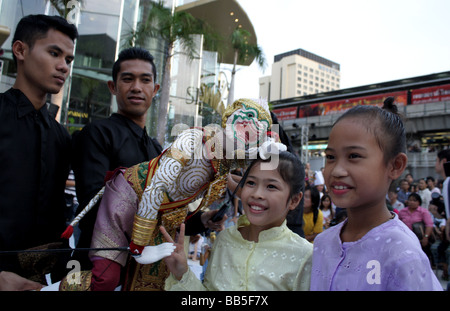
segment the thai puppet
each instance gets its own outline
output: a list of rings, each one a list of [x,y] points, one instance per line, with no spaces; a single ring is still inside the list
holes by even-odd
[[[96,281],[118,283],[121,268],[127,270],[122,290],[164,290],[164,282],[169,273],[162,258],[170,255],[175,247],[170,243],[165,243],[158,227],[163,225],[172,237],[176,236],[176,231],[188,215],[188,203],[202,199],[197,210],[202,210],[225,195],[228,173],[235,168],[245,168],[249,159],[254,159],[258,155],[263,158],[268,158],[271,154],[286,150],[285,146],[277,141],[276,133],[270,131],[272,122],[267,102],[263,100],[239,99],[227,107],[222,117],[222,126],[209,125],[203,128],[190,128],[181,132],[170,146],[158,157],[148,162],[141,163],[129,168],[116,170],[100,191],[74,220],[64,234],[67,239],[71,234],[71,228],[101,199],[92,240],[91,247],[97,249],[129,246],[129,252],[110,250],[92,250],[89,255],[94,267],[85,277],[85,289]],[[73,289],[65,282],[59,288],[65,290]],[[113,272],[117,276],[107,277]],[[112,266],[118,268],[106,270]]]

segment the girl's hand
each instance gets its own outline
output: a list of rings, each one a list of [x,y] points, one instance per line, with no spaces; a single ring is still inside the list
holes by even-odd
[[[160,227],[160,230],[167,242],[173,243],[175,245],[175,249],[171,255],[163,259],[170,271],[175,277],[177,280],[181,280],[182,276],[188,271],[188,267],[187,260],[184,249],[185,224],[181,224],[180,231],[177,242],[175,243],[172,238],[167,232],[163,226]]]

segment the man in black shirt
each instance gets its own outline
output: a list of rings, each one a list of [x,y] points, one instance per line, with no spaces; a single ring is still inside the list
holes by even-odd
[[[82,210],[103,186],[105,177],[108,171],[113,171],[120,167],[130,167],[136,164],[150,160],[158,156],[163,149],[156,140],[149,137],[145,127],[147,112],[160,86],[156,82],[156,71],[152,55],[144,49],[138,48],[130,48],[121,52],[113,67],[112,73],[113,81],[108,81],[108,86],[112,94],[116,96],[118,111],[107,119],[95,121],[83,128],[74,138],[74,150],[73,169],[75,174],[77,197],[80,205],[78,211]],[[79,226],[81,230],[80,238],[77,247],[89,247],[95,222],[97,211],[93,210],[85,216]],[[87,259],[87,254],[83,253],[79,259],[88,269],[90,263]]]
[[[55,94],[59,92],[69,74],[70,64],[74,58],[74,41],[78,35],[76,28],[61,17],[40,15],[30,15],[23,18],[17,26],[12,45],[13,56],[17,66],[17,78],[12,88],[0,96],[0,162],[2,166],[0,177],[0,251],[21,250],[59,241],[60,235],[65,226],[64,213],[65,209],[64,190],[70,163],[70,135],[57,121],[50,117],[46,107],[46,93]],[[19,262],[17,255],[0,255],[0,289],[18,290],[37,289],[43,286],[25,279],[31,276]]]

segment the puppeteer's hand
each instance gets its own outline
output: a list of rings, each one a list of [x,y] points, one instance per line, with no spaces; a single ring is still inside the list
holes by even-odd
[[[165,239],[169,242],[174,243],[176,247],[174,252],[169,256],[164,258],[164,261],[170,271],[175,277],[177,280],[181,280],[182,276],[188,271],[188,267],[187,260],[184,249],[185,224],[181,224],[180,231],[177,242],[175,243],[172,238],[167,232],[164,227],[161,226],[160,229]]]
[[[212,220],[217,212],[219,212],[219,210],[212,210],[210,211],[204,212],[201,216],[201,220],[205,228],[210,229],[210,230],[219,232],[225,229],[225,225],[224,224],[226,220],[229,217],[225,214],[222,219],[218,221],[214,222]]]
[[[164,258],[165,257],[170,256],[175,249],[175,245],[172,243],[164,243],[154,246],[146,246],[142,252],[141,256],[135,258],[136,261],[141,264],[150,264],[158,261]]]

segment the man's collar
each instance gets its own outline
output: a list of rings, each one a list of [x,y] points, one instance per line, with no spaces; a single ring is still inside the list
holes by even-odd
[[[44,122],[46,125],[46,127],[50,128],[51,126],[50,120],[50,116],[48,112],[47,105],[46,103],[40,110],[39,110],[43,118]]]
[[[113,113],[111,116],[111,118],[115,119],[124,124],[138,137],[141,138],[146,130],[145,128],[143,129],[138,125],[134,122],[126,117],[118,113]]]
[[[37,112],[33,105],[23,92],[18,89],[15,89],[11,88],[11,93],[17,100],[18,117],[21,118],[30,113],[35,112],[36,112],[41,115],[47,128],[49,128],[51,124],[50,121],[50,117],[48,113],[47,106],[46,104],[39,110]]]

